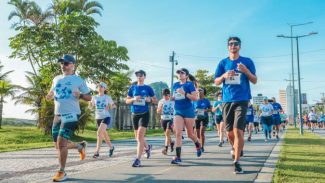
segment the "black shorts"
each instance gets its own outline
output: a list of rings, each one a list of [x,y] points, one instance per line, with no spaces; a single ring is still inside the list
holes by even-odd
[[[97,128],[99,128],[100,124],[103,123],[107,125],[108,126],[109,126],[111,119],[110,117],[107,117],[103,119],[96,119],[97,124]]]
[[[317,123],[317,120],[310,120],[311,123]]]
[[[242,101],[240,102],[230,102],[224,103],[222,104],[222,108],[223,118],[226,125],[226,129],[228,132],[233,130],[233,128],[237,128],[244,131],[246,124],[246,116],[248,105],[248,101]]]
[[[216,120],[215,118],[216,124],[220,124],[223,120],[223,119],[222,115],[217,115],[215,116]]]
[[[138,130],[139,126],[147,128],[149,123],[149,112],[144,112],[146,113],[132,113],[132,121],[134,130]]]
[[[203,118],[199,119],[196,119],[195,122],[195,127],[196,129],[200,129],[201,126],[207,127],[209,120],[209,118]]]
[[[259,126],[259,122],[254,122],[254,127],[258,127]]]
[[[272,116],[261,116],[261,120],[262,124],[265,124],[269,126],[273,125],[274,121],[273,123],[274,120]]]
[[[167,128],[171,130],[172,130],[173,122],[172,120],[162,120],[160,121],[164,131],[166,131]]]

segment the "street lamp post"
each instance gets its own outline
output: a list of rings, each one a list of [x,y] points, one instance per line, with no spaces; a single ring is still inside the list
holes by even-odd
[[[292,71],[292,85],[293,101],[293,119],[295,129],[296,127],[296,120],[297,112],[296,108],[297,106],[296,102],[295,89],[295,84],[294,80],[295,82],[294,75],[294,67],[293,50],[293,38],[291,38],[291,59],[292,63],[291,61]],[[291,37],[293,37],[293,27],[294,27],[310,24],[314,22],[305,22],[307,23],[297,24],[287,24],[291,27],[290,28]]]
[[[312,32],[306,35],[294,36],[289,36],[279,35],[276,37],[288,38],[292,39],[296,39],[297,49],[297,58],[298,74],[298,87],[299,103],[299,113],[300,129],[300,134],[303,135],[303,130],[302,113],[302,107],[301,102],[302,104],[301,89],[301,84],[300,79],[301,81],[300,74],[300,70],[299,53],[299,38],[300,38],[317,34],[317,32]]]

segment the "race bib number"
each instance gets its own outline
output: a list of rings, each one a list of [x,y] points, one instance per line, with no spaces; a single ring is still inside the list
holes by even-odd
[[[197,109],[197,115],[200,116],[204,116],[205,112],[205,110],[203,109]]]
[[[69,114],[65,114],[61,115],[61,121],[62,123],[77,122],[78,120],[78,118],[76,114],[71,113]]]
[[[175,92],[174,94],[175,100],[180,100],[185,99],[185,95],[181,94],[182,93]]]
[[[98,116],[104,116],[106,113],[105,109],[98,109],[96,112]]]
[[[279,114],[279,112],[275,110],[274,109],[273,114],[277,115],[275,114]]]
[[[135,101],[134,100],[133,105],[144,106],[145,106],[145,102],[146,104],[145,99],[140,99]]]
[[[171,115],[163,115],[161,116],[162,120],[170,120],[174,117]]]
[[[241,73],[235,73],[235,75],[231,77],[225,79],[225,84],[234,85],[239,85],[240,83],[240,81]]]
[[[246,114],[247,115],[252,115],[252,112],[248,110]]]

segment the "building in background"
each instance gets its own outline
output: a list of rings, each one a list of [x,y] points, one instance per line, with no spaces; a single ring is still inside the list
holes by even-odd
[[[302,104],[308,104],[307,99],[307,94],[305,93],[300,94],[302,95]]]
[[[285,113],[287,113],[287,97],[286,90],[279,90],[279,102],[281,105]]]

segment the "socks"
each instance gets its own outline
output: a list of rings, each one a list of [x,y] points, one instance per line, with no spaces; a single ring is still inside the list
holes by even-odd
[[[198,150],[200,148],[200,144],[198,140],[196,143],[195,141],[195,145]]]
[[[176,147],[176,155],[179,159],[181,156],[181,147]]]

